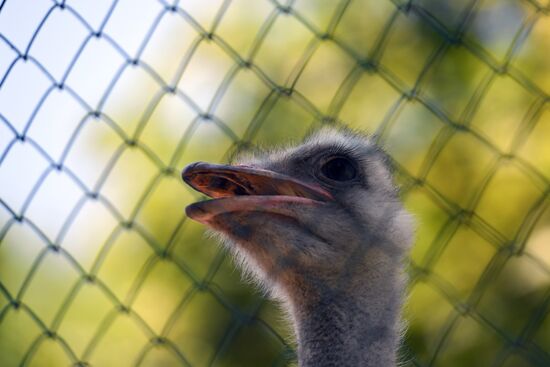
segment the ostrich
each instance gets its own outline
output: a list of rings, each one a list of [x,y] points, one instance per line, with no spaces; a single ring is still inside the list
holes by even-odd
[[[412,240],[412,222],[408,213],[403,209],[393,182],[386,155],[369,137],[342,127],[325,127],[310,135],[300,145],[258,153],[250,153],[237,160],[237,165],[217,165],[200,162],[191,164],[182,171],[182,178],[188,185],[214,199],[192,204],[185,209],[189,217],[211,228],[236,256],[246,273],[251,275],[274,298],[281,301],[290,318],[297,339],[299,364],[303,367],[348,366],[395,366],[402,329],[400,312],[404,296],[405,280],[402,262]]]

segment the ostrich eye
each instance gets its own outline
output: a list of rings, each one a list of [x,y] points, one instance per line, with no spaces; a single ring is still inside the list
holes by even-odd
[[[342,182],[349,181],[353,179],[357,176],[357,171],[354,164],[348,159],[344,157],[332,157],[321,166],[321,172],[323,176],[331,180],[336,181]]]

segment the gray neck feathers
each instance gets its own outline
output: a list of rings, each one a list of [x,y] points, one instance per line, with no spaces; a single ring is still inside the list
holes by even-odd
[[[401,266],[394,264],[390,272],[380,271],[381,264],[379,260],[375,263],[371,263],[372,267],[367,267],[364,282],[353,281],[343,290],[325,292],[314,297],[305,297],[298,301],[294,301],[291,308],[297,336],[299,362],[301,367],[343,367],[348,366],[387,367],[396,365],[396,356],[399,345],[401,333],[400,310],[402,305],[404,278],[398,270]]]

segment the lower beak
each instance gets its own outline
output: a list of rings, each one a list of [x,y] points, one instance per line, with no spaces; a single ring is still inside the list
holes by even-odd
[[[201,162],[197,162],[187,166],[182,172],[182,179],[194,189],[214,199],[225,198],[232,198],[237,199],[242,196],[249,196],[238,200],[219,200],[193,204],[186,209],[188,216],[201,222],[207,222],[210,218],[223,212],[237,211],[260,210],[263,204],[270,208],[279,201],[286,203],[293,200],[301,203],[314,202],[319,203],[333,200],[332,195],[320,186],[304,182],[291,177],[267,170],[244,166],[217,165]]]

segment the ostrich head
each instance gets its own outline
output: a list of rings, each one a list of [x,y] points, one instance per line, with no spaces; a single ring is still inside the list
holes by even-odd
[[[379,335],[382,326],[386,334],[397,335],[399,327],[397,318],[401,304],[402,282],[401,263],[412,238],[410,217],[403,209],[393,182],[386,154],[368,137],[344,128],[324,128],[312,134],[298,145],[260,153],[249,154],[238,159],[235,165],[214,165],[200,162],[189,165],[182,173],[183,180],[190,186],[214,199],[189,205],[186,210],[189,217],[208,226],[221,236],[231,251],[235,253],[246,270],[277,298],[284,301],[295,323],[299,339],[308,337],[306,328],[314,328],[310,323],[329,325],[329,320],[315,319],[315,314],[335,312],[330,306],[354,315],[351,320],[339,320],[344,323],[358,321],[376,325]]]

